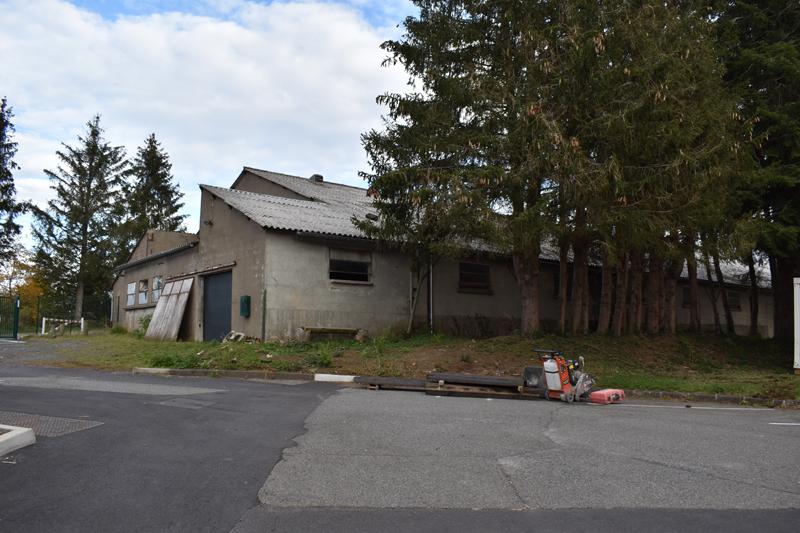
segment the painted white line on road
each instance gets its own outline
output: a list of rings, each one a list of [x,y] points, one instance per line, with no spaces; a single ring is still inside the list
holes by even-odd
[[[774,422],[770,422],[769,425],[784,426],[800,426],[800,423],[790,423]]]
[[[662,405],[632,404],[624,403],[626,404],[615,404],[616,406],[623,407],[633,407],[654,408],[675,409],[688,410],[686,409],[697,410],[719,410],[742,411],[757,411],[764,412],[769,410],[765,408],[728,407],[689,406],[691,407],[682,406]],[[599,407],[607,407],[606,405],[589,403],[588,405],[593,405]]]
[[[353,382],[356,376],[346,375],[322,374],[314,374],[314,381],[329,382]]]

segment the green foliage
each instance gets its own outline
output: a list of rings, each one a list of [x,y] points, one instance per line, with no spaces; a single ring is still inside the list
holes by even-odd
[[[137,150],[136,156],[131,163],[131,182],[125,182],[123,200],[119,205],[119,216],[122,221],[117,228],[115,237],[117,249],[116,262],[119,264],[125,261],[131,250],[147,230],[176,231],[184,231],[183,222],[186,216],[177,214],[184,205],[181,201],[183,194],[175,182],[171,172],[172,166],[168,155],[156,138],[152,133]]]
[[[141,332],[146,333],[146,332],[149,327],[153,315],[152,314],[148,314],[143,316],[139,319],[139,328],[138,328]]]
[[[737,229],[749,242],[749,247],[760,251],[756,255],[768,254],[775,293],[775,335],[790,340],[792,333],[792,306],[791,297],[792,277],[800,275],[800,159],[800,35],[797,30],[800,25],[800,3],[780,0],[722,2],[718,14],[719,37],[727,69],[726,82],[739,96],[739,112],[746,125],[742,133],[742,150],[746,165],[737,176],[736,187],[731,195],[729,209],[731,217],[742,221]]]
[[[483,2],[414,0],[420,15],[406,19],[404,37],[384,43],[388,64],[401,64],[410,76],[409,93],[381,95],[377,101],[387,107],[384,131],[368,131],[362,137],[372,172],[365,173],[379,218],[355,221],[369,235],[405,249],[415,258],[414,270],[434,256],[465,253],[466,243],[511,253],[522,300],[522,333],[538,331],[538,262],[542,243],[557,242],[575,247],[575,263],[588,264],[588,254],[602,252],[614,265],[630,251],[682,262],[685,251],[679,246],[685,228],[719,219],[723,210],[715,200],[724,188],[734,146],[731,130],[734,103],[725,91],[708,14],[693,3],[629,2],[622,0],[586,4],[492,0]],[[575,298],[576,317],[582,300]]]
[[[301,362],[297,361],[287,360],[275,360],[270,363],[270,367],[274,370],[278,372],[299,372],[304,370],[304,366]]]
[[[303,364],[308,367],[313,368],[327,368],[332,366],[332,355],[328,353],[320,352],[306,355],[303,360]]]
[[[13,172],[19,168],[14,160],[17,150],[17,143],[13,140],[14,126],[11,120],[13,116],[13,108],[9,106],[5,97],[0,100],[0,268],[12,261],[15,255],[16,240],[20,232],[20,225],[14,221],[26,208],[26,204],[16,201],[16,189],[14,183]]]
[[[33,234],[36,244],[34,261],[39,279],[45,290],[45,301],[62,301],[62,314],[68,312],[67,305],[72,304],[72,315],[75,319],[83,316],[100,319],[106,316],[106,292],[111,283],[113,242],[109,229],[115,226],[115,210],[119,202],[119,192],[128,171],[124,148],[112,146],[104,139],[99,114],[87,123],[87,132],[78,138],[77,146],[64,145],[56,152],[59,162],[57,170],[45,170],[56,196],[49,201],[46,209],[34,208]]]
[[[110,334],[115,335],[122,335],[127,333],[127,329],[125,327],[117,325],[118,326],[113,326],[110,330]]]
[[[196,368],[200,367],[202,362],[198,355],[192,354],[159,354],[153,356],[150,360],[150,366],[160,368]]]

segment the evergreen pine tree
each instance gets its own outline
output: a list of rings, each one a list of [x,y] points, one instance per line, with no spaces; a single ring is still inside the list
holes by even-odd
[[[136,156],[131,163],[130,175],[132,179],[124,185],[126,201],[118,204],[119,218],[124,221],[116,229],[113,236],[115,243],[115,263],[120,264],[126,260],[132,249],[148,229],[167,231],[184,231],[183,222],[186,216],[177,214],[184,204],[180,201],[183,195],[178,186],[173,180],[172,167],[168,155],[154,135],[150,134],[142,146],[138,148]]]
[[[11,120],[13,116],[12,108],[8,104],[5,97],[0,102],[0,266],[9,263],[15,255],[15,245],[16,239],[20,232],[20,225],[15,222],[15,217],[25,210],[25,204],[17,202],[14,182],[13,171],[19,168],[14,159],[17,149],[17,144],[12,137],[14,126]]]
[[[111,282],[112,254],[111,234],[118,221],[115,215],[115,206],[120,203],[120,191],[128,170],[124,148],[112,146],[104,139],[99,114],[87,123],[87,132],[78,138],[77,147],[62,143],[63,149],[56,152],[60,163],[56,170],[45,170],[51,181],[51,187],[56,197],[49,201],[47,209],[35,209],[34,237],[36,242],[35,262],[47,291],[46,298],[51,306],[64,312],[71,307],[75,319],[85,316],[101,317],[104,313],[105,294]],[[84,314],[84,300],[88,303]]]
[[[729,85],[740,94],[739,113],[753,125],[749,140],[750,172],[744,173],[736,191],[736,201],[742,207],[740,215],[745,219],[759,222],[759,232],[756,246],[769,256],[774,299],[774,333],[777,338],[792,339],[792,278],[800,275],[800,29],[800,4],[783,0],[738,0],[734,2],[722,2],[718,22],[727,71],[726,78]]]
[[[185,205],[180,201],[183,195],[178,186],[173,180],[172,169],[168,154],[164,151],[153,133],[145,141],[144,145],[138,148],[136,157],[132,162],[131,173],[134,180],[130,198],[130,213],[137,223],[140,234],[149,229],[168,231],[182,231],[185,215],[179,215],[178,211]]]

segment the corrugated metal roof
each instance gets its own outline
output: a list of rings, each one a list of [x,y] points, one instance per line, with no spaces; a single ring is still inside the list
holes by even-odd
[[[205,185],[199,185],[265,228],[359,238],[367,238],[352,223],[353,216],[363,220],[367,213],[376,213],[366,189],[329,182],[317,182],[306,178],[247,167],[243,167],[247,171],[311,199],[299,200],[252,192]],[[723,261],[721,267],[725,283],[737,285],[748,285],[748,267],[742,263]],[[557,245],[551,241],[542,242],[540,259],[559,262],[559,253]],[[768,269],[756,267],[760,286],[767,289],[771,286]],[[473,240],[472,247],[485,252],[499,253],[496,247]],[[702,262],[698,260],[698,280],[709,280]],[[680,277],[687,278],[688,274],[685,265]],[[573,256],[569,253],[570,262]]]
[[[250,167],[244,167],[244,169],[258,176],[295,192],[305,197],[331,204],[338,204],[365,211],[371,210],[371,202],[366,189],[347,185],[323,181],[319,182],[306,178],[257,169]]]
[[[266,228],[363,238],[363,233],[354,226],[351,219],[353,215],[362,217],[372,210],[368,208],[343,202],[330,202],[318,200],[297,200],[239,190],[216,187],[202,184],[201,187],[239,211],[259,225]],[[363,197],[366,198],[366,192],[362,190]]]

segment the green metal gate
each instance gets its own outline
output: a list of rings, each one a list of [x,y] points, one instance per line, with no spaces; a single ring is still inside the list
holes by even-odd
[[[19,323],[20,301],[18,297],[4,296],[0,296],[0,338],[12,339],[16,340],[18,335]]]

